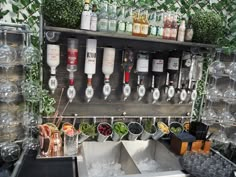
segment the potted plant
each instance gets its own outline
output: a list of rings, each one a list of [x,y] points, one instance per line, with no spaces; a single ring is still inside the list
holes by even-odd
[[[113,141],[118,141],[122,139],[128,132],[128,128],[126,124],[122,122],[116,122],[114,123],[112,129],[113,127],[113,133],[112,137]]]
[[[153,125],[153,123],[151,119],[147,119],[149,120],[145,120],[143,124],[144,130],[141,136],[142,141],[143,140],[146,140],[150,138],[154,133],[155,135],[156,129],[155,125]]]

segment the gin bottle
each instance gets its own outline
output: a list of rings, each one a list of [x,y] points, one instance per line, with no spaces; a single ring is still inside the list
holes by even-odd
[[[124,16],[125,10],[124,5],[121,10],[121,12],[118,18],[118,27],[117,31],[120,33],[126,32],[125,31],[126,25],[125,21],[125,17]]]
[[[106,1],[102,2],[99,16],[98,21],[98,31],[105,31],[105,33],[108,29],[108,3],[109,2]]]
[[[125,19],[126,25],[126,27],[125,32],[129,34],[133,33],[132,32],[133,26],[133,19],[132,15],[133,17],[132,8],[129,8],[128,12]]]
[[[113,2],[110,6],[109,16],[108,25],[108,31],[112,32],[116,32],[117,28],[116,30],[117,26],[117,13],[116,15],[117,6],[116,2]]]

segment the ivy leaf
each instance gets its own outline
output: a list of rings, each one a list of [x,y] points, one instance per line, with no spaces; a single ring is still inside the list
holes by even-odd
[[[0,20],[2,18],[9,13],[9,10],[3,10],[3,12],[0,8]]]
[[[230,17],[228,20],[229,23],[235,22],[236,18],[236,13],[235,15]]]
[[[31,3],[30,0],[20,0],[21,4],[25,6],[25,7],[29,5]]]
[[[19,13],[23,16],[24,20],[26,20],[28,18],[26,14],[22,12]]]
[[[12,9],[15,14],[18,14],[19,10],[19,7],[17,5],[13,4],[12,5]]]

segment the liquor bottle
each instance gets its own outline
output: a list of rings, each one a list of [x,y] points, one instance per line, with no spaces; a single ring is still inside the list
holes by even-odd
[[[144,85],[144,79],[146,74],[147,76],[149,69],[149,56],[147,52],[139,52],[139,55],[138,53],[137,58],[136,71],[138,75],[137,84],[138,100],[139,102],[142,99],[146,92],[146,89]]]
[[[193,32],[192,21],[192,17],[190,16],[186,27],[185,36],[185,41],[190,42],[192,41],[194,30]]]
[[[163,38],[163,29],[164,31],[163,26],[164,28],[163,19],[163,13],[159,13],[157,17],[157,37],[159,38]]]
[[[133,13],[132,8],[129,8],[128,12],[125,19],[126,25],[125,32],[128,34],[132,34],[133,24]]]
[[[164,24],[163,35],[163,39],[170,39],[171,29],[172,19],[170,18],[172,18],[170,14],[169,13],[165,13],[164,16]]]
[[[179,27],[178,32],[178,36],[177,41],[184,42],[185,32],[186,29],[185,24],[185,20],[182,20],[182,21]]]
[[[152,36],[156,36],[157,34],[157,21],[156,12],[154,12],[150,15],[149,20],[149,25],[150,23],[149,28],[149,35]]]
[[[121,10],[120,14],[118,18],[118,27],[117,32],[120,33],[124,33],[126,28],[125,17],[125,7],[123,6]]]
[[[148,12],[146,9],[143,14],[141,16],[141,26],[140,35],[144,37],[147,37],[148,33],[149,26],[148,17]]]
[[[116,15],[117,11],[117,6],[116,2],[113,2],[110,6],[109,18],[108,23],[108,31],[111,32],[116,32],[117,30],[117,13]]]
[[[98,21],[96,10],[97,12],[97,8],[96,4],[93,4],[91,16],[90,26],[90,30],[93,31],[97,31],[97,19]]]
[[[192,61],[191,58],[191,54],[190,52],[186,52],[184,51],[182,55],[181,64],[180,73],[179,71],[181,78],[180,76],[179,81],[180,83],[178,84],[178,88],[180,88],[180,93],[179,98],[180,102],[178,103],[182,103],[187,101],[188,94],[188,90],[189,91],[187,87],[188,87],[187,80],[189,74]]]
[[[124,101],[128,98],[131,93],[131,88],[129,84],[130,78],[130,73],[133,67],[134,63],[134,54],[132,50],[130,49],[125,49],[124,51],[123,49],[122,60],[122,66],[124,71],[123,84],[123,99]]]
[[[175,13],[173,16],[173,20],[171,26],[170,39],[172,40],[176,40],[178,31],[177,16]]]
[[[89,10],[89,6],[90,0],[85,0],[84,10],[83,11],[81,17],[81,29],[90,30],[91,13]]]
[[[60,46],[58,45],[48,44],[47,47],[47,63],[48,65],[51,69],[51,76],[48,83],[50,89],[53,95],[53,92],[54,94],[56,88],[57,88],[58,83],[56,77],[56,68],[60,63]]]
[[[151,86],[153,102],[152,100],[153,105],[155,103],[159,100],[160,96],[159,84],[160,78],[164,73],[165,71],[165,61],[166,57],[164,52],[157,51],[152,57],[152,86]]]
[[[74,72],[78,71],[77,70],[78,58],[78,39],[73,38],[69,38],[67,42],[68,43],[67,56],[67,71],[69,71],[69,87],[67,91],[67,96],[70,102],[75,98],[76,92],[74,86]]]
[[[106,32],[108,29],[108,3],[107,1],[103,1],[101,4],[100,15],[99,13],[98,22],[98,31],[101,31]]]
[[[132,34],[134,36],[140,36],[141,34],[141,30],[140,15],[140,10],[138,10],[134,15],[133,21]]]
[[[105,47],[107,48],[104,48],[103,58],[102,71],[105,76],[104,80],[104,84],[103,91],[104,99],[106,100],[109,95],[110,95],[111,91],[111,87],[109,81],[110,83],[110,75],[113,73],[114,69],[115,53],[115,48],[111,48]]]
[[[178,72],[180,64],[180,52],[176,50],[173,50],[170,54],[169,59],[168,57],[168,62],[167,71],[169,75],[168,82],[167,97],[168,95],[167,101],[169,101],[174,97],[175,93],[174,81],[176,80],[176,76]]]
[[[85,95],[88,103],[90,101],[94,94],[94,91],[92,87],[92,74],[93,76],[96,72],[96,56],[97,40],[95,39],[87,39],[86,47],[85,62],[85,74],[87,74],[87,87],[85,91]]]

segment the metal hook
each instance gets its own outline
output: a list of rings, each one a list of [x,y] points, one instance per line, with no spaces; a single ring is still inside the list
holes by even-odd
[[[156,117],[153,117],[153,125],[155,125],[156,121]]]
[[[139,119],[141,125],[143,117],[141,117]]]
[[[112,125],[114,121],[114,117],[111,117],[111,125]]]
[[[73,127],[75,125],[78,114],[74,114],[75,118],[74,116],[73,123]]]
[[[96,117],[94,115],[93,119],[93,123],[96,124]]]

